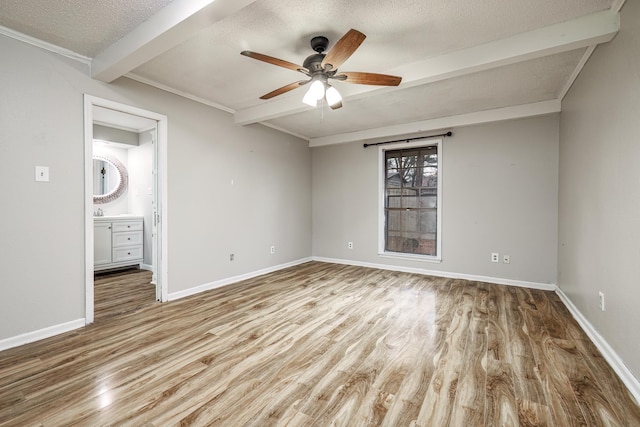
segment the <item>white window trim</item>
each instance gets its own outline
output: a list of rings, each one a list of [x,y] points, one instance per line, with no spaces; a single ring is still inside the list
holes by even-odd
[[[378,205],[378,256],[386,258],[438,263],[442,262],[442,186],[443,148],[442,139],[435,139],[425,138],[425,139],[379,146],[378,153]],[[410,254],[395,252],[385,251],[385,212],[384,208],[385,196],[385,152],[394,150],[428,146],[433,146],[437,146],[438,154],[437,208],[437,227],[436,256]]]

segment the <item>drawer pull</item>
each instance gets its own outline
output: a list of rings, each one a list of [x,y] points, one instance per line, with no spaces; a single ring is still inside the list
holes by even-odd
[[[132,239],[130,237],[126,239],[130,241]]]
[[[129,253],[128,251],[127,255],[131,255],[130,251]]]

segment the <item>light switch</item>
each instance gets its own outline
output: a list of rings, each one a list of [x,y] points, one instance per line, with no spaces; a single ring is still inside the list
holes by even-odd
[[[49,168],[45,166],[35,166],[35,181],[48,182],[49,182]]]

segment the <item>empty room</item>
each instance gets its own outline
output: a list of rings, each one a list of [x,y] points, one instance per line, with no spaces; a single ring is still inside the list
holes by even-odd
[[[0,4],[0,426],[640,426],[640,58],[640,2],[633,0],[525,0],[465,1],[149,0],[70,1],[12,0]]]

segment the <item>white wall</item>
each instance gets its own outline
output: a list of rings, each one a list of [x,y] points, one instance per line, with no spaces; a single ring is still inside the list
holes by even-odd
[[[558,115],[542,117],[453,129],[454,137],[443,139],[441,158],[443,165],[442,182],[443,186],[442,263],[434,263],[390,259],[377,256],[378,225],[378,152],[376,147],[363,148],[362,142],[313,148],[313,256],[430,270],[555,285],[556,277],[558,142]],[[511,264],[490,263],[491,252],[511,255]],[[354,250],[347,249],[347,241],[354,241]]]
[[[152,233],[153,227],[152,223],[153,203],[153,148],[151,130],[138,134],[139,145],[129,150],[129,198],[130,213],[143,216],[144,230],[143,234],[144,250],[144,264],[151,266],[153,262],[152,255]]]
[[[622,358],[636,378],[640,378],[640,257],[640,1],[627,1],[621,13],[621,30],[613,41],[597,47],[562,104],[560,135],[559,220],[559,286],[581,312]],[[605,292],[606,312],[600,311],[598,305],[598,291]]]
[[[258,125],[249,127],[236,126],[229,114],[124,78],[109,85],[89,79],[88,66],[0,35],[0,167],[0,192],[3,198],[0,213],[0,340],[84,318],[84,158],[83,97],[85,93],[168,115],[168,209],[169,293],[185,290],[212,281],[297,260],[311,255],[310,229],[310,150],[304,141]],[[33,170],[36,165],[50,166],[50,183],[35,183]],[[269,255],[269,244],[277,244],[277,254]],[[230,263],[228,256],[232,250],[238,259]]]

